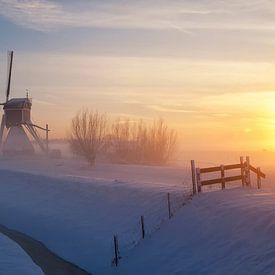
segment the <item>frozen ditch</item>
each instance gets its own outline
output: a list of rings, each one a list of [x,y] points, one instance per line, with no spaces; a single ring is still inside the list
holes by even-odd
[[[76,275],[87,275],[91,273],[89,273],[74,265],[64,260],[58,256],[47,249],[41,242],[37,241],[26,235],[17,231],[8,228],[0,224],[0,232],[8,237],[18,244],[32,259],[35,264],[41,268],[45,275],[70,275],[68,274]],[[38,274],[37,270],[34,274]],[[32,273],[25,273],[29,275]],[[22,274],[22,271],[19,273]]]

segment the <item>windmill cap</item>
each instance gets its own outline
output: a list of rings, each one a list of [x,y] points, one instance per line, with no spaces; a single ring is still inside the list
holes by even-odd
[[[26,108],[30,109],[32,104],[30,99],[28,98],[15,98],[11,99],[4,104],[4,109],[21,109]]]

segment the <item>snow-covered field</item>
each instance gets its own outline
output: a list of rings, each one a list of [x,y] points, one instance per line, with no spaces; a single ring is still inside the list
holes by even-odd
[[[163,187],[161,188],[178,187],[183,188],[190,183],[190,178],[191,174],[190,169],[190,161],[185,165],[164,167],[160,166],[125,165],[103,164],[98,164],[94,167],[92,167],[84,161],[77,159],[61,158],[63,159],[51,159],[41,156],[40,157],[18,158],[0,158],[0,169],[3,169],[15,171],[27,172],[38,175],[51,176],[51,177],[77,181],[85,181],[89,182],[93,181],[102,182],[118,181],[123,182],[128,185],[136,186],[139,188],[144,187],[148,187],[152,188],[154,185],[156,188]]]
[[[246,265],[251,274],[267,270],[268,262],[260,264],[264,259],[252,244],[256,243],[259,247],[265,246],[268,238],[270,247],[269,253],[273,254],[271,228],[275,222],[275,217],[272,213],[272,208],[275,214],[275,191],[271,186],[274,175],[272,170],[267,171],[268,179],[263,182],[264,190],[248,189],[227,190],[222,192],[209,192],[201,194],[181,208],[182,202],[187,201],[191,190],[191,179],[189,162],[173,167],[160,167],[98,164],[94,169],[77,159],[63,159],[57,160],[40,157],[25,159],[0,159],[0,215],[1,223],[41,241],[51,250],[66,259],[95,274],[193,274],[200,273],[217,274],[234,272],[242,275]],[[122,258],[118,268],[110,266],[113,255],[113,234],[117,234]],[[168,221],[167,192],[171,193],[172,210],[176,213],[172,219]],[[140,215],[144,215],[146,233],[151,233],[141,242]],[[264,239],[261,234],[264,230],[268,233]],[[266,219],[255,219],[266,214]]]
[[[168,218],[167,197],[167,192],[171,193],[172,210],[181,206],[190,193],[191,185],[183,184],[184,170],[170,167],[155,167],[98,165],[94,170],[82,163],[68,160],[49,160],[36,158],[36,159],[15,160],[1,160],[0,201],[0,219],[4,225],[22,232],[44,243],[47,247],[60,256],[95,274],[107,274],[112,271],[111,263],[113,256],[113,234],[117,234],[120,241],[122,257],[126,257],[136,243],[141,239],[140,216],[144,215],[146,231],[152,233]]]
[[[275,258],[275,189],[261,190],[244,188],[214,192],[208,192],[195,197],[192,202],[180,210],[176,218],[166,224],[148,240],[140,244],[136,249],[132,251],[127,261],[121,263],[118,274],[211,274],[274,274]]]
[[[14,242],[4,235],[0,234],[0,274],[10,275],[14,275],[18,274],[23,275],[38,275],[43,273],[39,267],[33,263],[31,258],[25,253],[23,249]]]

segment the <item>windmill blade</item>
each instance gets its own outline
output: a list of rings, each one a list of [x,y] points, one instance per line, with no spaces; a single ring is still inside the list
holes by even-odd
[[[7,81],[6,96],[6,102],[8,101],[10,92],[11,80],[12,69],[13,59],[13,51],[9,51],[8,54],[8,77]]]

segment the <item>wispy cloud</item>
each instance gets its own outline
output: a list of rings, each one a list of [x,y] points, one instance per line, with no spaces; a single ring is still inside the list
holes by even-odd
[[[174,29],[187,34],[191,34],[193,29],[254,29],[275,30],[275,23],[271,19],[275,14],[275,3],[271,1],[249,1],[249,5],[242,1],[219,1],[215,0],[209,1],[178,1],[158,0],[154,1],[150,0],[146,1],[88,1],[61,1],[63,2],[40,0],[0,0],[0,15],[17,24],[25,27],[37,30],[44,31],[56,29],[64,27],[83,27],[141,29]],[[258,16],[265,20],[265,23],[260,24],[257,20]]]
[[[51,102],[43,100],[33,99],[32,101],[35,103],[37,103],[41,105],[50,106],[54,106],[58,104]]]
[[[186,109],[186,106],[180,105],[147,105],[147,108],[157,111],[161,112],[170,113],[192,113],[196,112],[196,110],[188,109]]]

